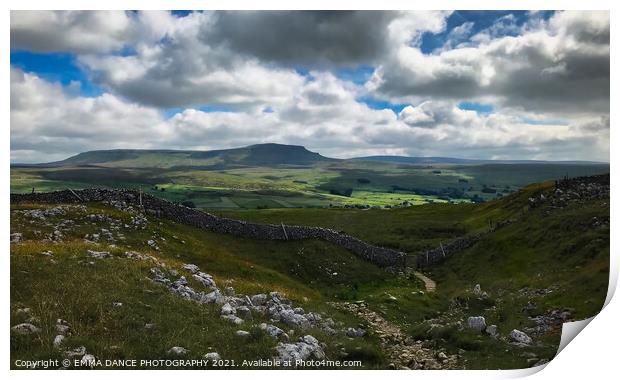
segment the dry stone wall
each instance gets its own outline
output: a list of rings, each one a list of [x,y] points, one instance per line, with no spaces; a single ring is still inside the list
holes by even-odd
[[[215,232],[256,239],[283,240],[320,239],[342,247],[362,258],[382,267],[397,269],[403,269],[408,263],[406,253],[386,248],[374,246],[356,238],[327,228],[302,226],[259,224],[219,217],[208,213],[176,204],[145,194],[141,194],[135,191],[120,189],[84,189],[82,190],[67,190],[44,193],[24,194],[11,194],[11,203],[77,203],[107,201],[121,201],[131,205],[144,207],[145,212],[153,215],[166,218],[176,222]]]
[[[473,234],[471,235],[467,235],[456,239],[446,244],[434,249],[428,250],[419,254],[416,259],[416,266],[419,268],[424,268],[440,262],[451,256],[464,250],[472,246],[481,239],[481,234]]]

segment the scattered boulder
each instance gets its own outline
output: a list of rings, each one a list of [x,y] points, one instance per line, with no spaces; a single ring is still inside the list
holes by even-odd
[[[167,351],[168,353],[168,354],[176,356],[181,356],[185,355],[190,351],[180,346],[174,346]]]
[[[223,297],[218,289],[215,290],[207,294],[203,294],[200,300],[201,303],[209,303],[207,304],[216,303],[222,303],[217,301],[219,301],[224,299],[224,297]]]
[[[72,350],[65,351],[65,356],[67,356],[69,358],[79,357],[83,357],[86,353],[86,349],[84,346],[80,346],[80,347],[75,348]]]
[[[90,354],[85,354],[82,358],[80,362],[80,365],[84,367],[88,366],[89,367],[93,368],[94,367],[96,363],[96,359],[94,355]]]
[[[16,315],[19,316],[26,316],[30,315],[31,309],[29,308],[21,308],[16,310]]]
[[[184,263],[183,268],[189,271],[194,274],[195,273],[199,272],[199,268],[197,265],[193,264],[185,264]]]
[[[350,328],[347,328],[345,333],[347,337],[355,338],[362,337],[366,335],[366,331],[363,329],[359,328],[355,329],[357,328],[348,327]]]
[[[210,361],[217,361],[221,360],[221,356],[216,352],[211,352],[204,355],[204,359]]]
[[[193,275],[194,280],[195,279],[206,287],[210,288],[214,288],[217,286],[216,285],[211,275],[208,274],[203,272],[198,272],[194,274]]]
[[[246,319],[250,319],[252,318],[251,311],[247,306],[240,306],[236,308],[236,314],[240,317]]]
[[[226,287],[225,286],[223,293],[228,296],[235,296],[236,293],[235,292],[234,288],[230,286]]]
[[[289,309],[284,310],[280,311],[279,316],[281,321],[290,326],[299,327],[305,329],[310,327],[310,323],[304,315],[296,314],[293,310]]]
[[[243,330],[237,330],[235,334],[239,337],[246,338],[252,337],[251,336],[250,332]]]
[[[102,252],[91,250],[87,250],[87,256],[98,259],[103,259],[112,257],[111,256],[111,254],[109,252],[105,251],[100,251]]]
[[[272,325],[264,323],[260,323],[259,327],[272,337],[288,341],[289,336],[281,329],[279,327]]]
[[[468,325],[469,328],[477,331],[481,332],[485,330],[486,326],[485,318],[481,316],[470,316],[467,321]]]
[[[528,335],[521,331],[516,329],[513,329],[510,334],[511,339],[515,342],[522,344],[528,345],[532,343],[532,340]]]
[[[140,260],[144,261],[148,260],[157,261],[154,257],[149,255],[143,254],[133,251],[126,251],[125,254],[126,258],[136,260]]]
[[[437,355],[437,357],[440,362],[444,362],[448,360],[448,356],[443,352],[439,352]]]
[[[41,332],[41,329],[34,325],[30,323],[22,323],[11,327],[11,331],[21,335],[26,335],[35,334]]]
[[[491,337],[496,338],[499,336],[498,330],[496,325],[490,325],[486,327],[485,332],[491,336]]]
[[[69,334],[71,327],[66,324],[62,323],[65,321],[59,320],[62,322],[57,323],[56,326],[56,330],[58,334],[63,335],[68,335],[68,332]]]
[[[236,309],[232,307],[230,303],[226,303],[222,306],[221,311],[221,315],[228,315],[235,314]]]
[[[257,306],[261,306],[265,304],[267,300],[267,295],[263,294],[257,294],[252,296],[251,296],[250,300],[251,300],[252,305]]]
[[[62,344],[65,338],[65,336],[63,335],[56,335],[53,341],[53,345],[55,348],[59,348]]]
[[[221,318],[229,321],[234,324],[239,325],[243,324],[244,322],[244,320],[240,318],[233,314],[228,314],[226,315],[221,315]]]
[[[476,295],[480,295],[482,292],[480,284],[476,284],[473,289],[473,293]]]
[[[325,358],[325,355],[318,340],[311,335],[307,335],[300,338],[299,342],[295,343],[280,343],[275,347],[278,354],[278,360],[287,361],[291,363],[294,363],[299,360],[304,361],[313,358],[317,360],[321,360]]]
[[[10,242],[11,244],[18,243],[23,240],[23,234],[21,233],[11,233],[10,236]]]

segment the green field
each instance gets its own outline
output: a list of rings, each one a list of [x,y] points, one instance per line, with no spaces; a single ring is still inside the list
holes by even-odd
[[[426,203],[439,203],[482,202],[510,194],[530,183],[559,178],[608,173],[609,164],[575,163],[488,163],[461,165],[451,164],[433,164],[415,165],[385,162],[328,159],[299,147],[266,144],[255,151],[251,147],[236,150],[201,152],[165,151],[114,151],[88,152],[58,163],[36,166],[11,166],[11,192],[20,193],[43,191],[96,187],[127,188],[138,189],[175,202],[191,201],[196,207],[206,209],[242,209],[331,207],[380,208],[406,207]]]
[[[556,327],[534,338],[534,344],[522,347],[511,344],[507,336],[512,329],[523,330],[536,325],[530,317],[545,315],[554,310],[568,310],[572,319],[588,318],[600,311],[606,295],[609,269],[609,224],[592,226],[592,220],[609,221],[609,199],[574,202],[560,209],[530,208],[527,200],[553,191],[553,182],[532,186],[500,199],[480,204],[430,204],[394,209],[292,209],[217,211],[223,215],[252,221],[323,226],[345,231],[372,243],[404,250],[412,255],[467,233],[489,231],[489,220],[516,219],[515,223],[485,235],[479,243],[425,272],[438,284],[436,292],[425,292],[424,286],[416,277],[390,274],[342,249],[320,241],[264,241],[214,234],[150,216],[145,229],[123,230],[123,241],[88,243],[82,237],[109,226],[104,222],[90,222],[88,214],[102,214],[130,224],[131,214],[100,203],[91,203],[84,209],[67,207],[67,214],[34,223],[22,210],[50,208],[54,205],[12,205],[10,231],[23,233],[23,242],[11,245],[11,326],[26,319],[18,309],[29,308],[43,330],[36,338],[11,334],[11,358],[53,358],[63,356],[52,345],[55,318],[67,319],[75,331],[64,343],[69,347],[83,345],[99,359],[165,357],[171,345],[190,348],[190,357],[196,358],[208,351],[218,351],[223,357],[237,360],[273,357],[275,342],[255,328],[260,318],[243,327],[253,333],[252,340],[245,343],[234,337],[234,327],[219,318],[219,309],[180,300],[161,287],[145,279],[152,264],[124,259],[123,253],[130,250],[153,255],[170,269],[180,270],[183,263],[194,263],[213,275],[218,284],[231,284],[241,295],[278,290],[305,309],[319,311],[348,326],[364,326],[370,333],[364,338],[352,339],[339,334],[332,336],[316,329],[309,332],[324,344],[327,357],[361,359],[365,368],[387,368],[391,360],[379,344],[380,332],[372,331],[364,321],[333,306],[333,302],[360,301],[428,349],[458,357],[458,368],[523,368],[554,357],[561,333]],[[497,324],[500,336],[497,340],[462,327],[469,316],[483,315],[489,324]],[[91,265],[85,257],[86,249],[109,251],[116,259],[98,260]],[[72,219],[61,241],[54,243],[44,240],[58,225]],[[476,297],[471,291],[478,283],[488,296]],[[143,325],[153,322],[158,328],[145,335]],[[147,239],[156,239],[158,251],[146,244]],[[40,252],[52,250],[54,263]],[[111,306],[115,301],[125,305],[120,310]],[[302,332],[292,332],[294,340]]]

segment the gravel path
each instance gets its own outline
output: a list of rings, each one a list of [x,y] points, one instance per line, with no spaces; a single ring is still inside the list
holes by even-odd
[[[436,282],[426,276],[420,272],[415,271],[414,274],[416,277],[424,282],[425,286],[427,292],[434,292],[436,289]]]
[[[342,303],[334,303],[334,306],[352,313],[366,321],[370,329],[375,335],[379,337],[381,347],[388,357],[390,362],[390,368],[399,369],[454,369],[458,368],[458,360],[456,355],[448,355],[442,350],[434,350],[426,347],[425,342],[414,340],[406,334],[396,325],[388,321],[375,312],[369,309],[365,303],[361,302],[352,303],[344,302]]]

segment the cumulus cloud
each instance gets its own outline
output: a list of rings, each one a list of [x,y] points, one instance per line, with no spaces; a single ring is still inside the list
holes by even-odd
[[[438,32],[445,27],[445,17],[450,13],[433,11],[427,12],[369,11],[230,11],[216,13],[213,17],[213,22],[205,25],[201,33],[201,40],[206,44],[224,47],[242,54],[247,54],[268,62],[276,62],[281,64],[309,66],[357,65],[361,62],[368,63],[375,62],[392,49],[394,40],[407,43],[422,31]]]
[[[399,115],[390,110],[376,110],[356,101],[356,88],[328,73],[315,71],[296,95],[268,113],[251,110],[240,112],[206,112],[188,108],[166,119],[157,109],[127,102],[110,94],[93,97],[71,96],[65,88],[18,69],[11,69],[11,145],[13,162],[33,162],[65,158],[71,154],[94,149],[131,148],[216,149],[268,142],[299,144],[332,157],[349,157],[373,154],[454,155],[466,157],[585,159],[608,160],[609,148],[608,118],[581,118],[573,123],[553,125],[533,125],[526,122],[521,114],[497,114],[483,115],[459,109],[455,103],[430,101],[406,107]]]
[[[168,12],[156,11],[144,11],[135,13],[127,11],[11,11],[10,23],[11,31],[11,48],[28,50],[40,52],[69,52],[84,53],[117,51],[140,42],[151,42],[162,38],[172,26],[173,18]]]
[[[157,110],[126,102],[108,93],[97,97],[88,97],[70,96],[62,86],[48,82],[35,75],[26,73],[11,67],[11,160],[16,162],[60,159],[66,157],[68,153],[75,153],[85,150],[130,147],[137,147],[137,140],[143,148],[154,147],[164,139],[167,131],[161,120]]]
[[[421,53],[422,34],[445,32],[447,12],[197,12],[178,18],[167,12],[23,12],[11,13],[11,48],[43,52],[71,52],[88,78],[101,86],[105,93],[94,97],[79,96],[79,87],[49,82],[34,74],[11,68],[11,158],[13,162],[49,161],[87,150],[121,148],[221,149],[265,142],[300,144],[329,156],[344,157],[379,154],[454,156],[477,158],[573,159],[609,160],[609,20],[607,12],[559,12],[548,20],[534,15],[521,27],[509,15],[473,37],[474,24],[465,23],[449,32],[445,45],[431,54]],[[365,65],[377,68],[365,86],[341,79],[334,74],[338,68]],[[398,114],[389,109],[374,109],[360,100],[369,97],[407,105]],[[463,100],[493,104],[494,112],[483,114],[457,107]],[[224,106],[235,112],[203,112],[203,106]],[[166,118],[170,108],[179,108],[178,113]],[[299,66],[311,70],[302,75]]]
[[[94,80],[105,87],[135,101],[152,106],[161,107],[198,107],[202,105],[228,105],[244,107],[257,107],[279,103],[292,96],[295,89],[305,80],[292,69],[270,67],[254,59],[246,59],[225,49],[220,49],[200,43],[198,35],[202,27],[211,23],[212,14],[196,13],[189,16],[176,20],[173,27],[167,33],[165,38],[153,44],[139,44],[134,55],[109,55],[89,54],[80,56],[78,61],[90,70]]]
[[[458,47],[427,55],[415,47],[403,45],[378,68],[368,84],[369,91],[396,101],[419,101],[429,97],[448,99],[467,99],[486,98],[506,107],[562,113],[609,112],[609,12],[571,12],[558,12],[542,28],[528,29],[516,36],[506,36],[486,39],[475,46]]]

